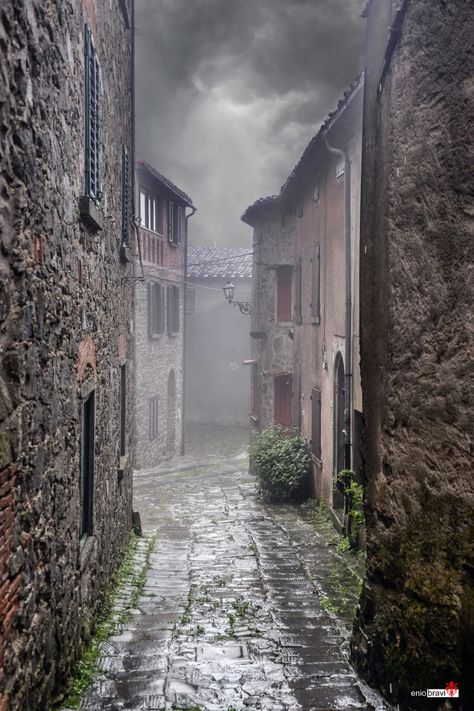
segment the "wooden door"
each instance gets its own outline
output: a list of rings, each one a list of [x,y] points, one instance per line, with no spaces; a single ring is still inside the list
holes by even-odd
[[[274,382],[274,418],[275,422],[290,429],[292,425],[292,376],[289,374],[287,375],[275,377]]]

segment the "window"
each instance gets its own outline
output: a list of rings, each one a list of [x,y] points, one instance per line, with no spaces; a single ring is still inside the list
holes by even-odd
[[[321,461],[322,452],[321,451],[321,391],[317,388],[313,386],[311,395],[312,407],[312,442],[311,440],[312,448],[312,453],[317,460]]]
[[[153,441],[158,435],[159,428],[158,427],[159,422],[158,418],[159,410],[159,396],[157,395],[152,397],[148,399],[149,411],[148,423],[149,433],[149,441]]]
[[[140,187],[139,192],[139,209],[140,225],[145,228],[162,235],[162,219],[161,202],[160,198],[143,187]]]
[[[295,323],[300,324],[302,323],[302,260],[300,256],[297,261],[297,264],[295,272]]]
[[[167,288],[167,311],[168,333],[175,333],[179,332],[179,287],[170,285]]]
[[[184,210],[182,207],[177,205],[171,201],[168,202],[168,236],[169,242],[175,246],[178,246],[182,241],[185,221]]]
[[[279,376],[274,378],[274,418],[275,422],[290,429],[292,425],[292,378],[291,374]]]
[[[86,24],[85,29],[85,172],[85,194],[97,202],[101,197],[100,186],[100,148],[99,115],[100,81],[99,65],[90,30]]]
[[[80,497],[81,515],[80,534],[81,538],[92,535],[93,531],[93,512],[94,468],[95,432],[95,395],[93,390],[84,400],[82,406],[82,437],[81,458]]]
[[[126,389],[127,382],[126,373],[126,365],[122,365],[120,371],[120,456],[123,457],[126,453]]]
[[[292,288],[292,267],[287,266],[277,267],[277,321],[282,322],[292,321],[292,296],[291,292]]]
[[[195,310],[195,289],[193,289],[188,287],[186,290],[186,314],[193,314]]]
[[[127,148],[123,145],[122,154],[122,243],[126,245],[129,243],[130,215],[130,192],[129,188],[130,184],[130,173],[129,156]]]
[[[164,331],[164,301],[165,297],[164,292],[164,287],[160,284],[156,282],[150,282],[148,286],[148,324],[149,336],[152,337],[162,334]]]
[[[320,246],[316,244],[311,261],[312,265],[312,284],[311,307],[311,312],[312,322],[318,324],[320,323]]]
[[[251,415],[254,419],[258,419],[259,405],[259,384],[258,367],[257,363],[252,364],[251,379]]]

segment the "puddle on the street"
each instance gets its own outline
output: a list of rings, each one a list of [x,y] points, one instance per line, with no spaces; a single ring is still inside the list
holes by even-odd
[[[186,455],[185,468],[170,469],[169,462],[160,469],[138,472],[135,481],[135,506],[141,511],[143,528],[158,533],[148,578],[136,613],[119,635],[110,640],[96,679],[81,708],[87,711],[129,709],[204,711],[305,711],[315,710],[389,709],[376,695],[368,702],[358,678],[347,660],[345,637],[356,605],[358,579],[334,552],[334,533],[300,507],[263,505],[255,496],[255,487],[241,454],[247,443],[232,433],[231,441],[223,444],[224,430],[211,431],[201,427],[192,434],[199,452],[206,454],[204,467],[200,458]],[[220,462],[218,455],[219,445],[224,453]]]

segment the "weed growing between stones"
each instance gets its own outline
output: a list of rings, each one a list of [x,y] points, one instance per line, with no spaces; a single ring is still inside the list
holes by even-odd
[[[100,645],[117,632],[122,625],[127,622],[131,615],[132,610],[136,609],[146,581],[146,577],[150,566],[150,557],[154,549],[156,541],[156,534],[148,540],[143,564],[137,571],[134,564],[138,546],[139,538],[132,532],[120,567],[116,575],[112,586],[104,598],[96,617],[94,632],[84,648],[82,655],[76,666],[69,684],[65,692],[65,699],[60,703],[60,707],[79,708],[83,694],[90,684],[97,667],[97,663],[100,656]],[[127,585],[131,588],[130,597],[117,614],[114,608],[121,594]]]
[[[323,538],[329,550],[333,551],[333,559],[325,578],[318,582],[322,586],[321,608],[338,616],[345,625],[350,625],[355,616],[356,607],[361,592],[365,566],[365,553],[353,549],[347,536],[340,535],[336,530],[332,522],[327,505],[311,500],[302,505],[305,517],[313,526],[317,534]]]

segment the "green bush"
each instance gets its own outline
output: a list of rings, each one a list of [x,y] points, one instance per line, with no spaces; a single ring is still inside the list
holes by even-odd
[[[303,483],[308,472],[311,459],[307,444],[302,437],[279,425],[271,425],[259,434],[249,449],[250,461],[258,481],[258,492],[265,499],[273,501],[285,501],[292,498]]]
[[[357,548],[360,530],[365,524],[365,520],[363,504],[364,493],[363,486],[356,481],[356,474],[353,470],[347,469],[343,469],[338,473],[335,485],[335,488],[346,496],[348,501],[349,533],[349,539],[352,546]]]

